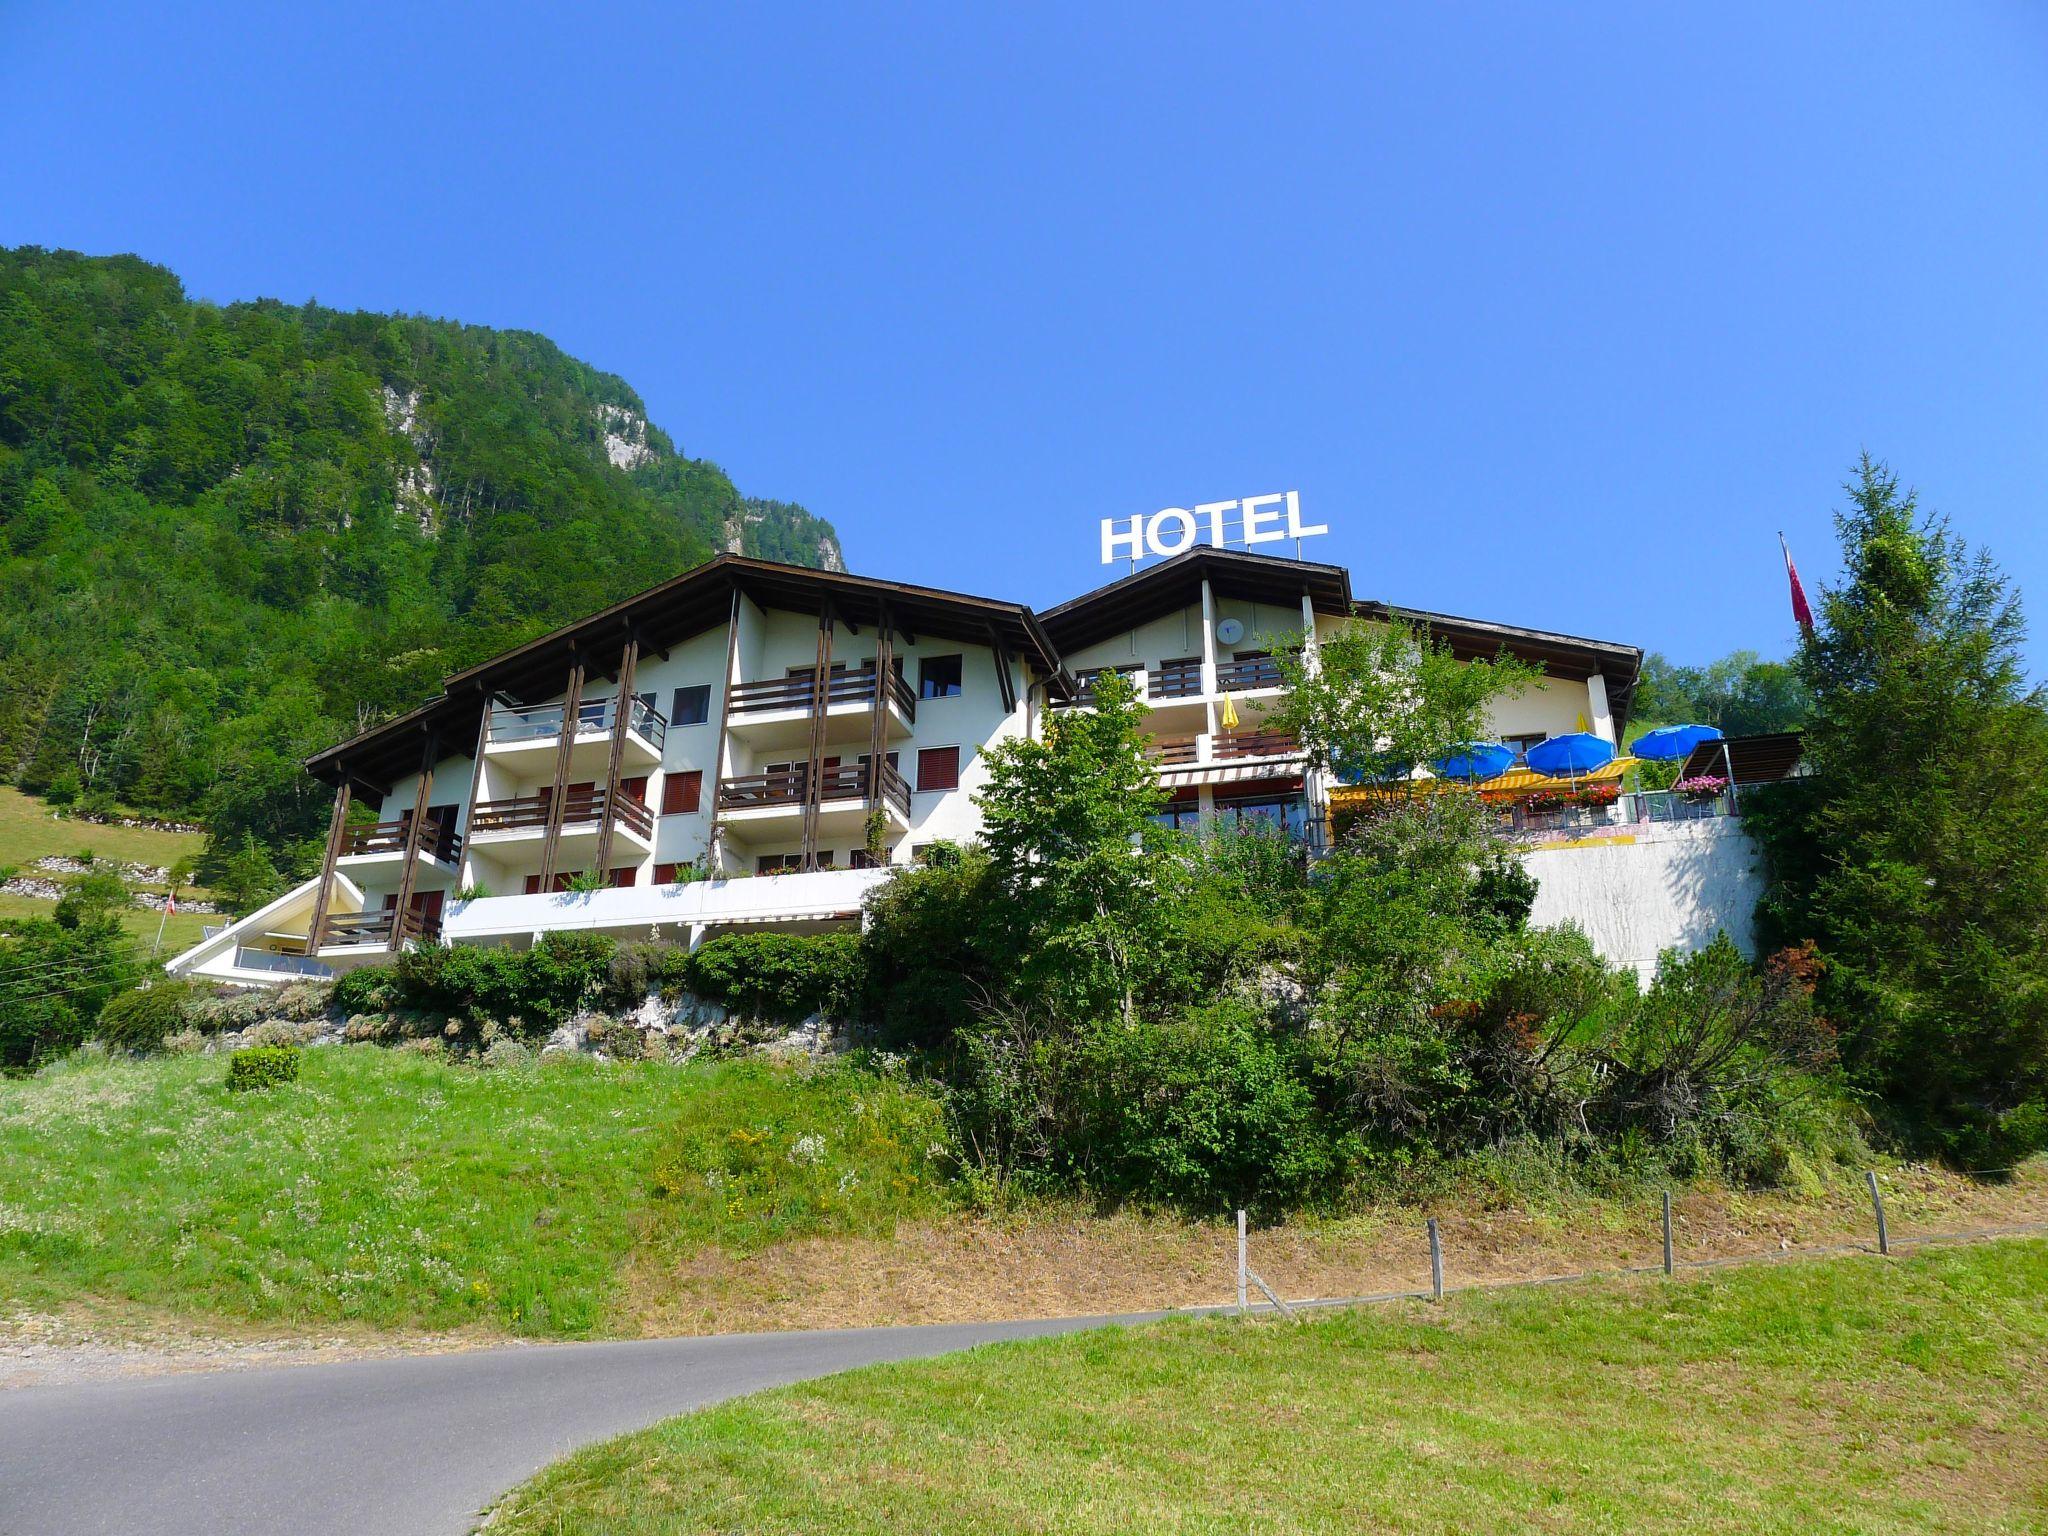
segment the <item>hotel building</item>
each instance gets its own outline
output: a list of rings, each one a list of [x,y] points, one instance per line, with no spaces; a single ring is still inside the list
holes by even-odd
[[[172,960],[173,975],[259,985],[380,962],[411,942],[525,944],[558,929],[687,941],[755,924],[802,931],[856,922],[866,891],[933,841],[973,839],[987,751],[1006,739],[1041,734],[1050,712],[1084,705],[1103,670],[1128,673],[1151,711],[1152,751],[1174,825],[1259,816],[1306,832],[1322,823],[1322,794],[1294,740],[1263,722],[1283,686],[1273,647],[1325,635],[1354,616],[1388,618],[1385,606],[1355,600],[1342,567],[1200,546],[1040,613],[1015,603],[729,555],[448,679],[436,700],[309,759],[307,770],[333,789],[333,810],[320,875]],[[1617,741],[1642,656],[1636,647],[1401,609],[1467,658],[1507,651],[1543,666],[1542,682],[1495,707],[1495,737],[1522,745],[1580,728]]]

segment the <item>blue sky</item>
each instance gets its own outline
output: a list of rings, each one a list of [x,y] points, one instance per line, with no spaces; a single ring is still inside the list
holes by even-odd
[[[1774,535],[1783,527],[1810,581],[1831,575],[1838,483],[1866,446],[1998,555],[2034,601],[2033,668],[2048,669],[2048,8],[2034,4],[1384,5],[1281,12],[1269,7],[794,8],[117,5],[0,3],[0,241],[139,253],[174,268],[202,298],[273,296],[535,329],[632,383],[685,450],[720,461],[747,492],[799,500],[838,524],[855,570],[1049,604],[1099,581],[1096,519],[1289,488],[1330,532],[1311,552],[1350,565],[1361,596],[1642,643],[1683,660],[1788,647],[1792,629]]]

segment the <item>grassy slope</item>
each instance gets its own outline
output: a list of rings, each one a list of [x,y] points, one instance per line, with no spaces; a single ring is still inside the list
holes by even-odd
[[[264,1094],[229,1095],[221,1056],[125,1061],[79,1059],[28,1079],[0,1080],[0,1309],[114,1305],[215,1322],[495,1330],[571,1337],[612,1330],[619,1271],[635,1244],[736,1249],[819,1231],[886,1235],[895,1217],[934,1210],[926,1149],[934,1123],[931,1105],[897,1083],[846,1067],[796,1071],[752,1063],[594,1067],[583,1062],[485,1071],[371,1046],[308,1051],[299,1084]]]
[[[166,866],[187,855],[198,855],[205,841],[201,835],[56,819],[42,801],[0,784],[0,864],[17,864],[25,869],[37,858],[52,855],[71,856],[89,848],[97,857]]]
[[[0,866],[17,866],[29,874],[35,859],[51,855],[74,856],[89,849],[98,858],[168,867],[182,857],[199,854],[205,841],[201,835],[96,824],[55,818],[40,800],[0,784]],[[228,919],[181,912],[164,924],[160,958],[170,958],[198,941],[204,924]],[[48,918],[54,912],[54,903],[25,896],[0,894],[0,933],[8,917]],[[122,913],[123,927],[145,947],[156,942],[161,914],[136,907]]]
[[[985,1349],[932,1362],[876,1368],[741,1400],[576,1455],[513,1495],[490,1528],[503,1536],[620,1536],[690,1530],[841,1533],[1466,1531],[1677,1532],[2008,1532],[2048,1530],[2048,1243],[2010,1241],[1889,1262],[1859,1258],[1732,1271],[1676,1283],[1618,1282],[1454,1297],[1440,1312],[1419,1303],[1321,1316],[1300,1327],[1209,1319]]]

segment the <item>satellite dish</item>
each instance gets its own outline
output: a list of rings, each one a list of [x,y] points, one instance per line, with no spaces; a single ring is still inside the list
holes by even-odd
[[[1245,630],[1243,622],[1235,618],[1226,618],[1217,625],[1217,636],[1220,642],[1227,645],[1234,645],[1243,639]]]

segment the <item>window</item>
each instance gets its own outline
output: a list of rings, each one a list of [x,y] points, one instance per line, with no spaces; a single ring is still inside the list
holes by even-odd
[[[917,760],[917,790],[921,792],[954,790],[959,786],[959,748],[955,746],[920,748]]]
[[[635,885],[638,871],[636,866],[616,867],[610,871],[608,883],[613,888],[628,888]]]
[[[757,861],[757,872],[764,875],[798,870],[801,862],[801,855],[797,853],[762,854]]]
[[[671,724],[678,726],[696,725],[706,723],[708,719],[710,688],[708,684],[678,688],[673,692]]]
[[[680,867],[679,863],[665,862],[654,865],[653,880],[654,885],[664,885],[676,883]]]
[[[621,777],[620,789],[623,796],[642,805],[647,804],[647,794],[648,776],[643,776]]]
[[[557,892],[566,892],[573,881],[581,877],[582,871],[557,872],[554,878],[552,889]],[[523,890],[527,894],[539,894],[541,889],[540,876],[536,873],[525,877]]]
[[[1524,761],[1529,748],[1539,744],[1547,738],[1543,733],[1507,735],[1502,738],[1504,744],[1513,749],[1515,754],[1515,761],[1519,763]]]
[[[962,691],[962,655],[924,657],[920,664],[920,697],[927,699],[959,696]]]
[[[1264,794],[1215,799],[1217,818],[1248,828],[1261,826],[1283,833],[1291,839],[1304,839],[1309,835],[1307,804],[1299,794]]]
[[[701,770],[677,771],[672,770],[664,776],[661,810],[664,815],[695,813],[699,810],[703,775]]]
[[[1151,820],[1154,824],[1172,830],[1193,832],[1199,828],[1199,790],[1185,789],[1176,794]]]
[[[849,851],[849,869],[870,869],[884,867],[865,847]]]

